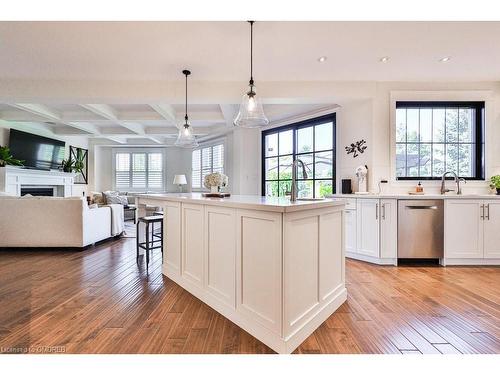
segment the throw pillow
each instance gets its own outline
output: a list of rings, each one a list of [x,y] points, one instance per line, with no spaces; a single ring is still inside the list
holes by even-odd
[[[128,205],[127,197],[118,195],[110,195],[106,196],[106,204],[119,204],[124,206]]]

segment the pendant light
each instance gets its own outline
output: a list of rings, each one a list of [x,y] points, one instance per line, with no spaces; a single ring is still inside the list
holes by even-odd
[[[193,133],[193,127],[189,123],[188,117],[187,100],[187,78],[192,73],[188,70],[183,70],[182,72],[185,76],[185,122],[179,130],[178,136],[174,146],[177,146],[187,148],[193,148],[198,147],[198,143]]]
[[[242,101],[240,107],[239,112],[233,122],[235,126],[250,128],[254,128],[264,126],[269,124],[269,121],[265,115],[263,109],[262,104],[256,95],[255,87],[253,77],[253,27],[254,21],[248,21],[250,25],[250,72],[249,91],[243,95]]]

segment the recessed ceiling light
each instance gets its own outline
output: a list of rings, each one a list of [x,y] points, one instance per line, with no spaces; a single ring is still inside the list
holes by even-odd
[[[447,56],[442,58],[439,60],[439,61],[443,63],[450,61],[451,57]]]
[[[319,62],[321,63],[326,61],[327,60],[327,56],[322,56],[318,58],[318,62]]]
[[[389,61],[390,57],[388,56],[383,56],[385,57],[381,57],[379,61],[383,63],[385,63]]]

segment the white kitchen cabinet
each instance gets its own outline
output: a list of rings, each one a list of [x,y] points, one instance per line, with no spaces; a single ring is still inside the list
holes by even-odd
[[[347,209],[345,212],[345,247],[347,253],[353,253],[357,252],[357,219],[356,210],[351,209]]]
[[[500,201],[497,200],[493,201],[484,201],[484,221],[483,219],[484,227],[483,232],[484,238],[483,242],[484,248],[484,258],[491,259],[496,258],[500,258]]]
[[[484,212],[483,207],[484,201],[480,200],[450,199],[445,201],[445,222],[444,226],[445,238],[445,258],[457,258],[461,259],[472,258],[483,258],[483,222]]]
[[[397,258],[397,200],[393,199],[380,199],[380,258],[385,259],[392,259],[394,262]]]
[[[177,202],[166,202],[163,206],[164,213],[163,240],[165,244],[164,251],[164,267],[170,267],[172,271],[179,275],[181,271],[181,204]]]
[[[379,199],[358,199],[357,204],[357,253],[366,256],[374,257],[378,258],[380,254],[379,241],[379,236],[380,232],[379,227],[379,222],[380,218],[379,211]]]

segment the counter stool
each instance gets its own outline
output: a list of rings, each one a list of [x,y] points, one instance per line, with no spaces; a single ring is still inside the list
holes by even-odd
[[[158,215],[154,216],[139,217],[137,222],[136,247],[137,254],[136,255],[136,261],[139,257],[139,248],[144,249],[146,254],[146,266],[148,271],[149,257],[149,251],[155,249],[160,248],[162,253],[162,263],[163,261],[163,216]],[[140,242],[139,237],[139,226],[141,222],[145,224],[145,242]],[[154,223],[160,223],[160,234],[154,233]],[[151,239],[149,231],[150,223],[152,227]],[[157,245],[158,242],[161,245]]]

